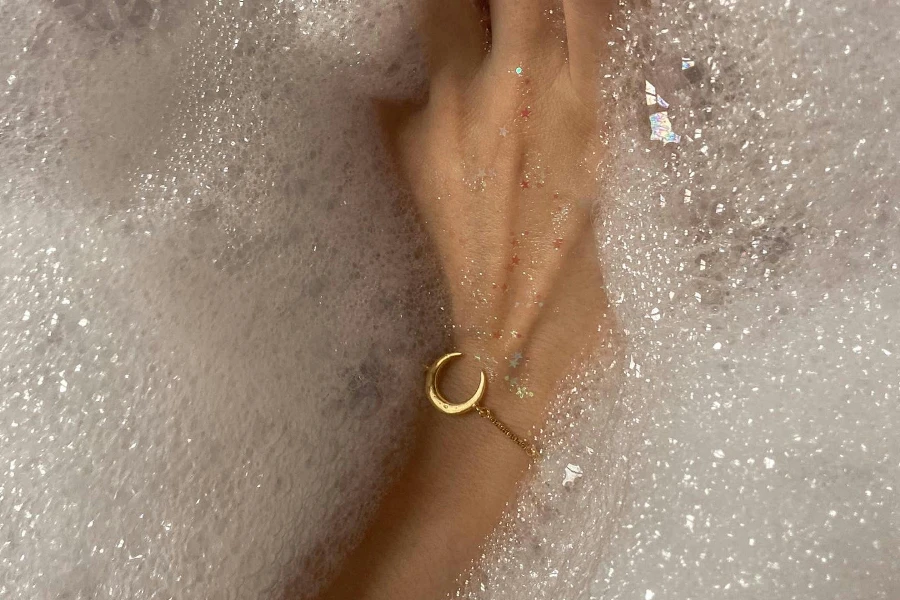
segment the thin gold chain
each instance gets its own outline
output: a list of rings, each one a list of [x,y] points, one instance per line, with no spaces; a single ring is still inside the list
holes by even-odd
[[[474,408],[480,416],[487,419],[507,437],[523,449],[530,458],[534,458],[539,454],[534,445],[514,433],[502,422],[498,419],[490,409],[476,404]]]
[[[532,460],[538,456],[538,451],[534,445],[514,433],[487,408],[483,407],[479,404],[486,391],[487,380],[484,371],[480,371],[480,381],[477,392],[463,403],[450,403],[438,390],[437,380],[443,365],[449,361],[463,355],[458,352],[451,352],[440,357],[431,366],[426,366],[425,393],[435,408],[445,414],[457,415],[465,413],[473,409],[482,417],[487,419],[507,437],[523,449]]]

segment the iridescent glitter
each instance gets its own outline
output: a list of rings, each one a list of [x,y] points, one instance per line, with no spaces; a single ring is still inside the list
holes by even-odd
[[[657,103],[657,95],[655,86],[648,81],[645,81],[645,98],[647,106],[651,106]]]
[[[662,141],[666,144],[671,143],[679,143],[682,137],[673,131],[673,126],[666,112],[658,112],[650,115],[651,133],[650,139],[656,141]]]

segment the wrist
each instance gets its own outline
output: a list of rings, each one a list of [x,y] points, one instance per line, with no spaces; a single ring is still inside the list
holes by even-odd
[[[531,438],[543,423],[556,381],[555,377],[542,369],[539,361],[529,362],[527,369],[522,358],[511,360],[517,367],[509,367],[509,356],[523,356],[521,351],[512,352],[504,350],[499,344],[480,344],[465,343],[454,347],[462,356],[446,364],[440,375],[438,386],[442,394],[452,403],[458,403],[470,398],[477,388],[481,372],[485,374],[487,382],[484,395],[478,405],[490,410],[496,418],[518,436],[526,439]],[[487,433],[498,437],[516,447],[514,443],[510,441],[486,419],[479,419],[487,429]],[[472,417],[478,415],[473,411],[465,416]]]

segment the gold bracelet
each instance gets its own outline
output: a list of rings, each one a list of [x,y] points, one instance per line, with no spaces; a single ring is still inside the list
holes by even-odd
[[[538,451],[531,443],[515,434],[488,409],[478,404],[485,394],[487,382],[485,374],[481,370],[479,386],[474,395],[464,402],[457,404],[451,403],[446,400],[437,388],[437,379],[442,368],[448,361],[456,357],[462,356],[460,352],[447,353],[435,361],[431,366],[427,367],[425,388],[427,396],[437,409],[446,414],[456,415],[466,413],[474,409],[479,416],[487,419],[505,435],[523,449],[529,457],[533,459],[538,455]]]

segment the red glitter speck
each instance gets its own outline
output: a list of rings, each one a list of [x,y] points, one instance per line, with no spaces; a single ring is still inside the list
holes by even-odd
[[[523,180],[521,183],[521,187],[524,189],[528,189],[530,187],[530,183],[526,180]]]
[[[518,265],[520,261],[519,257],[516,255],[515,254],[512,258],[512,261],[511,261],[513,265]]]
[[[501,335],[501,331],[497,330],[492,333],[492,337],[495,339],[500,339]]]
[[[530,115],[532,111],[527,107],[523,108],[520,114],[523,118],[527,119]]]
[[[558,250],[559,249],[560,249],[563,242],[563,239],[559,238],[557,238],[553,243],[554,248]]]

